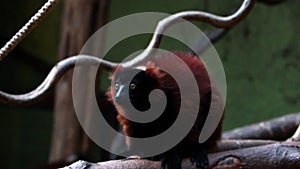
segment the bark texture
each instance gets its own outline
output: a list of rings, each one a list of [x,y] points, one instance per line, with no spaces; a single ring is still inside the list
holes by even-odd
[[[82,130],[77,119],[73,104],[72,95],[72,72],[67,72],[62,78],[57,85],[56,90],[55,98],[54,119],[52,139],[49,161],[51,162],[66,158],[68,155],[72,154],[81,153],[87,151],[89,146],[89,141]],[[73,55],[78,54],[86,41],[96,30],[106,22],[106,17],[108,0],[65,0],[63,10],[61,24],[60,46],[59,47],[58,60],[61,60]],[[90,111],[87,105],[86,109],[87,113],[87,121],[89,117],[88,112]],[[97,48],[98,52],[101,52],[101,48]],[[94,89],[90,91],[94,91]]]

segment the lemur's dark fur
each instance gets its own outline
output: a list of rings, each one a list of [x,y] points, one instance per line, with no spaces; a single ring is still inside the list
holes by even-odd
[[[155,58],[147,65],[151,65],[151,69],[146,66],[146,70],[142,70],[133,68],[125,68],[119,67],[111,75],[112,84],[122,85],[127,84],[129,95],[130,100],[135,109],[142,111],[148,110],[150,107],[149,99],[148,98],[151,91],[155,89],[161,89],[165,94],[167,98],[167,105],[162,115],[154,121],[147,123],[139,123],[131,121],[125,118],[121,113],[130,113],[131,110],[122,104],[122,98],[116,98],[116,94],[119,89],[113,86],[108,92],[108,95],[111,101],[115,100],[116,104],[115,105],[119,113],[117,118],[123,127],[125,135],[133,137],[144,138],[157,135],[163,132],[173,124],[177,117],[181,104],[188,108],[194,104],[200,104],[195,102],[192,100],[185,100],[181,101],[181,97],[178,85],[172,76],[159,69],[159,64],[166,64],[168,68],[180,73],[180,76],[184,76],[186,72],[180,65],[174,65],[168,54],[164,54]],[[205,142],[200,145],[198,141],[201,130],[207,117],[210,106],[212,96],[211,93],[211,83],[209,79],[208,74],[203,62],[197,57],[193,57],[191,54],[177,52],[173,53],[178,56],[191,70],[196,80],[201,100],[197,118],[191,130],[182,141],[170,150],[161,155],[162,163],[162,168],[177,169],[181,168],[181,159],[190,155],[193,163],[195,160],[197,168],[206,168],[209,164],[207,154],[210,149],[215,146],[216,142],[220,137],[221,133],[221,122],[211,137]],[[130,149],[136,149],[135,144],[128,138],[126,142]],[[126,81],[126,77],[133,73],[137,74],[130,81]],[[187,81],[186,88],[189,85]]]

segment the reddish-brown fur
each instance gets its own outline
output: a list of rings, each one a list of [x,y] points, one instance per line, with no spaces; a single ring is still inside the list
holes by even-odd
[[[200,107],[196,121],[192,128],[188,134],[178,145],[174,147],[177,151],[186,155],[190,154],[190,151],[192,151],[194,145],[198,144],[199,135],[206,119],[210,105],[211,99],[211,83],[206,69],[204,64],[198,57],[191,54],[179,52],[175,52],[176,55],[189,67],[193,74],[196,80],[199,90],[199,94],[201,98]],[[173,86],[178,87],[174,80],[173,80],[171,76],[159,70],[159,69],[163,63],[164,67],[180,74],[180,76],[184,77],[188,70],[184,70],[183,66],[179,64],[171,59],[169,54],[165,54],[153,57],[153,59],[146,65],[151,66],[155,66],[155,69],[147,69],[146,72],[147,73],[158,79],[158,84],[152,84],[163,90],[165,86]],[[221,121],[213,134],[204,144],[206,148],[210,149],[215,146],[216,140],[220,138],[221,132]],[[131,128],[131,122],[126,119],[119,112],[118,118],[119,122],[122,124],[125,135],[130,135],[131,130],[135,130]],[[186,107],[193,106],[193,104],[200,104],[194,102],[191,100],[182,100],[181,104]],[[171,96],[177,98],[172,101],[180,102],[180,90],[174,90]],[[109,90],[108,95],[112,101],[114,93]],[[123,111],[122,106],[116,105],[118,112]],[[176,114],[176,112],[167,112],[171,118],[172,114]],[[189,83],[187,82],[184,87],[189,88]],[[122,71],[122,68],[118,68],[115,72]],[[131,144],[129,139],[126,144]],[[112,74],[111,78],[114,79],[114,74]],[[180,103],[176,103],[173,105],[180,105]],[[192,95],[194,91],[190,91]],[[179,110],[179,107],[174,109]],[[146,132],[152,132],[150,131],[143,131]],[[167,121],[169,119],[164,119]]]

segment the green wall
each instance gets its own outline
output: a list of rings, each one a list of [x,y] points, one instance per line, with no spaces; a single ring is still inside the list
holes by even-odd
[[[225,130],[289,113],[300,111],[300,77],[300,35],[300,24],[299,20],[300,12],[300,1],[289,1],[277,6],[266,6],[262,4],[256,4],[249,17],[235,27],[219,42],[215,46],[223,63],[226,75],[228,88],[227,93],[226,113],[224,124]],[[1,135],[0,148],[1,152],[0,159],[4,168],[33,168],[40,164],[46,163],[50,145],[52,124],[52,106],[41,104],[24,107],[13,107],[0,104],[0,129]],[[203,10],[224,15],[232,13],[239,5],[241,0],[224,1],[220,0],[191,0],[187,1],[173,0],[112,0],[109,19],[113,20],[126,15],[138,12],[158,12],[173,13],[184,10]],[[44,65],[55,65],[58,42],[61,5],[59,5],[20,45],[16,50],[24,51],[39,58]],[[1,90],[13,93],[23,93],[31,90],[40,84],[45,77],[50,68],[46,68],[41,71],[30,66],[14,51],[0,63]],[[15,0],[9,1],[0,1],[0,38],[9,38],[17,31],[44,2],[36,0],[27,1]],[[126,42],[118,45],[115,50],[110,52],[111,56],[125,56],[133,51],[146,47],[150,36],[146,36],[129,38]],[[181,50],[182,46],[176,46],[172,39],[168,39],[163,46],[172,50]],[[196,24],[204,31],[212,28],[204,24]]]

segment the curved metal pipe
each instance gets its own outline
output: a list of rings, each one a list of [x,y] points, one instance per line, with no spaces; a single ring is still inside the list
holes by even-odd
[[[162,34],[167,28],[180,21],[182,18],[188,20],[195,20],[205,22],[217,27],[224,28],[232,27],[245,18],[252,8],[256,0],[244,0],[240,8],[236,12],[231,15],[227,16],[219,16],[205,12],[199,11],[190,11],[180,12],[170,16],[160,21],[157,26],[155,30],[154,34],[150,43],[143,53],[133,59],[122,64],[122,66],[127,67],[137,65],[141,61],[145,59],[150,56],[151,49],[156,48],[159,46]],[[75,64],[101,64],[102,67],[107,70],[111,70],[115,68],[118,64],[94,57],[85,55],[77,55],[79,56],[74,56],[61,61],[54,66],[44,81],[35,89],[29,93],[16,95],[7,93],[0,91],[0,102],[11,105],[26,105],[35,103],[39,101],[52,89],[63,74],[75,66]],[[8,52],[14,48],[12,47],[18,44],[21,40],[29,32],[26,32],[24,27],[28,24],[31,25],[31,20],[19,31],[23,33],[23,35],[14,39],[14,37],[1,49],[0,54],[0,60],[4,58]],[[41,13],[47,14],[57,0],[50,0],[42,7],[46,6],[43,12],[39,12],[32,17],[33,22],[31,26],[27,26],[29,30],[33,28],[43,17]],[[2,50],[7,47],[5,46],[9,46],[9,50]]]
[[[66,72],[71,69],[76,65],[82,65],[86,64],[93,65],[97,65],[101,64],[101,68],[108,70],[110,70],[114,69],[117,65],[116,63],[112,63],[92,56],[84,55],[80,55],[76,56],[70,57],[61,61],[55,65],[42,83],[35,89],[30,92],[23,94],[9,94],[2,91],[0,91],[0,102],[10,105],[27,105],[35,103],[43,99],[51,89],[53,89],[58,81],[64,74]]]

